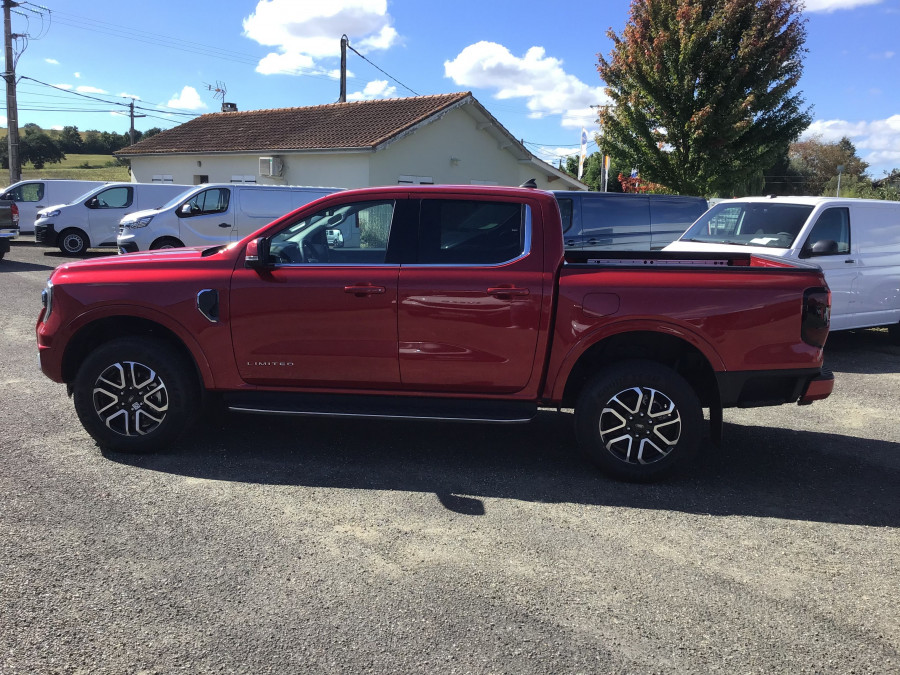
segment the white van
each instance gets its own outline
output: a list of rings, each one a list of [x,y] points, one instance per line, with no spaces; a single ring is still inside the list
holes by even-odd
[[[334,193],[341,188],[224,184],[203,184],[157,208],[128,214],[121,220],[117,242],[120,253],[124,253],[185,246],[217,245],[237,240],[301,206],[321,197]]]
[[[69,204],[48,208],[39,212],[35,225],[35,241],[40,244],[59,247],[62,252],[74,255],[81,254],[89,247],[115,247],[119,222],[126,213],[142,209],[156,208],[193,187],[168,183],[106,183],[84,194]]]
[[[721,201],[699,218],[678,240],[665,247],[664,251],[738,251],[801,259],[818,264],[823,270],[832,293],[831,330],[889,326],[893,336],[900,338],[900,202],[816,197],[760,197]]]
[[[104,184],[104,181],[60,180],[37,179],[20,181],[2,189],[0,193],[0,200],[5,201],[15,202],[19,210],[20,218],[19,226],[21,234],[30,234],[34,232],[34,225],[38,211],[58,205],[67,204],[86,192]]]

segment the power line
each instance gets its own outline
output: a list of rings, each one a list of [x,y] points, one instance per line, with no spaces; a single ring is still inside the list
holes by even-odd
[[[348,48],[365,61],[392,80],[417,96],[421,95],[382,69],[350,45],[348,40],[347,47]]]

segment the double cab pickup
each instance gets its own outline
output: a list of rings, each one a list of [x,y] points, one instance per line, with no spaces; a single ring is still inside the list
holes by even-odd
[[[573,408],[579,446],[607,473],[626,480],[651,480],[688,461],[705,436],[704,407],[709,411],[711,439],[720,437],[723,408],[811,402],[829,396],[834,378],[823,367],[823,349],[829,328],[830,294],[820,269],[812,265],[746,254],[587,252],[564,254],[559,207],[553,194],[532,189],[488,186],[395,186],[338,192],[301,207],[236,243],[210,248],[183,248],[75,262],[57,267],[48,282],[36,328],[42,370],[50,379],[67,385],[80,421],[101,447],[138,453],[167,447],[194,420],[204,397],[213,393],[233,411],[301,415],[442,419],[504,423],[527,422],[541,408]]]

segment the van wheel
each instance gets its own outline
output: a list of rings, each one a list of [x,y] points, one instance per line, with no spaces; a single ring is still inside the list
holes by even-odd
[[[168,249],[175,248],[184,247],[184,244],[179,240],[173,237],[163,237],[153,242],[150,247],[150,250]]]
[[[84,254],[89,246],[89,239],[85,232],[76,228],[69,228],[60,233],[58,240],[58,246],[62,253],[73,255],[80,255]]]
[[[75,379],[73,395],[76,412],[83,426],[101,448],[126,452],[144,452],[163,449],[183,432],[194,418],[199,398],[199,386],[191,363],[166,342],[151,337],[125,337],[105,343],[92,352],[82,364]]]
[[[696,453],[701,435],[702,409],[699,400],[690,385],[672,369],[652,361],[632,360],[606,369],[589,381],[579,396],[575,410],[577,435],[581,448],[605,473],[622,480],[644,482],[658,478],[689,461]]]

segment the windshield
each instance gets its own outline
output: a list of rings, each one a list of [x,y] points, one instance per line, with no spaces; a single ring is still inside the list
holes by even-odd
[[[790,248],[813,209],[812,205],[802,205],[771,202],[724,202],[714,206],[697,220],[679,240],[683,241],[728,244],[777,248]]]
[[[208,184],[195,189],[188,193],[180,193],[163,205],[156,208],[155,210],[162,211],[171,208],[173,208],[181,202],[186,200],[195,194],[207,188]]]

